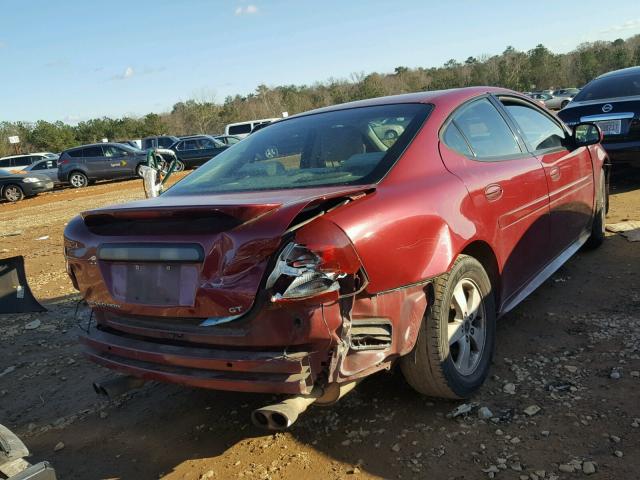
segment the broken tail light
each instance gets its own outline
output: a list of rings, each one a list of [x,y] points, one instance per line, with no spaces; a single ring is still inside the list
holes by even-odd
[[[334,301],[343,296],[356,294],[366,286],[366,276],[360,260],[352,244],[344,232],[332,222],[322,219],[318,219],[296,231],[293,240],[280,251],[274,268],[267,280],[265,287],[273,292],[271,298],[274,303],[305,300],[324,302]]]

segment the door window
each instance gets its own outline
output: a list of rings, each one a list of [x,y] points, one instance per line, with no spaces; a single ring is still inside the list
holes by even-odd
[[[83,149],[82,152],[82,156],[85,157],[99,157],[103,156],[102,148],[98,146],[94,146],[92,147],[88,147]]]
[[[106,146],[104,147],[103,148],[105,157],[118,157],[126,155],[124,150],[114,146]]]
[[[44,170],[54,168],[54,163],[51,159],[47,161],[42,161],[34,165],[31,170],[34,171]]]
[[[565,138],[565,131],[558,124],[542,113],[533,108],[518,102],[511,102],[507,100],[502,101],[506,109],[518,125],[525,140],[533,151],[544,150],[554,148],[562,148]]]
[[[27,156],[22,156],[24,157],[17,157],[13,159],[13,166],[27,166],[31,164],[31,157]]]
[[[522,152],[513,133],[502,116],[487,98],[483,98],[463,107],[455,116],[453,121],[468,142],[476,156],[480,160],[489,160],[520,155]]]

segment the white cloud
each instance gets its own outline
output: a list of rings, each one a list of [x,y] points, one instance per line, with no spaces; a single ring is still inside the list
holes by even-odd
[[[235,11],[235,15],[248,15],[255,14],[258,12],[258,8],[254,5],[247,5],[246,7],[242,7],[242,6],[237,7]]]
[[[122,74],[116,75],[110,78],[113,80],[125,80],[129,79],[133,77],[135,73],[135,72],[132,66],[127,66]]]
[[[611,26],[606,29],[600,31],[600,33],[609,33],[640,29],[640,18],[628,20],[621,24]]]

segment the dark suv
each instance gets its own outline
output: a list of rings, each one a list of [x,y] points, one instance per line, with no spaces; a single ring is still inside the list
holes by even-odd
[[[101,143],[77,147],[66,150],[62,153],[58,161],[58,178],[61,182],[68,183],[75,188],[86,187],[91,181],[106,179],[128,178],[140,175],[139,168],[147,161],[145,152],[126,145],[115,143]]]
[[[611,160],[615,164],[625,163],[640,166],[640,67],[632,67],[614,71],[601,75],[588,83],[558,115],[567,125],[572,126],[580,122],[595,122],[600,128],[604,136],[603,144]]]
[[[207,135],[192,135],[194,136],[182,137],[169,148],[175,152],[178,159],[177,170],[179,171],[185,168],[191,168],[203,165],[206,162],[228,148],[228,146],[211,136]]]

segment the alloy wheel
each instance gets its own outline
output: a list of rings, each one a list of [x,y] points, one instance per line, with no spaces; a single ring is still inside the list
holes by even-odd
[[[11,185],[5,188],[5,192],[4,195],[7,200],[11,202],[16,202],[22,199],[23,195],[23,194],[19,187]]]
[[[470,278],[461,278],[455,286],[451,299],[449,320],[447,331],[450,355],[457,371],[462,375],[471,375],[477,368],[480,362],[486,341],[486,317],[483,297],[479,287]]]
[[[87,181],[86,177],[82,174],[72,174],[69,180],[72,186],[76,188],[80,188],[86,186],[87,182]]]

